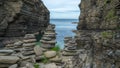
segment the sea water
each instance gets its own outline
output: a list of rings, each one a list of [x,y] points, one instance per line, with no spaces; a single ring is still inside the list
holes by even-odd
[[[56,37],[57,43],[60,47],[62,50],[64,47],[64,37],[70,37],[68,36],[74,37],[75,35],[76,34],[72,32],[72,30],[76,30],[77,24],[73,24],[73,22],[78,22],[78,20],[76,19],[51,19],[50,22],[51,23],[56,25],[56,28],[55,28],[57,35],[56,34],[57,39]]]

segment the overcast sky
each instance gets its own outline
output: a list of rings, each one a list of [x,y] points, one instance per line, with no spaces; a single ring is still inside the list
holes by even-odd
[[[50,10],[51,14],[51,18],[60,18],[73,19],[78,19],[80,12],[78,5],[79,5],[80,1],[81,0],[42,0],[49,10]]]

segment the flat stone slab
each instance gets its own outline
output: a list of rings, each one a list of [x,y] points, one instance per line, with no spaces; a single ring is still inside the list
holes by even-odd
[[[56,35],[56,33],[50,33],[46,32],[45,35]]]
[[[13,53],[15,51],[13,50],[0,50],[0,53]]]
[[[70,52],[63,52],[62,55],[65,56],[76,56],[78,54],[76,53],[72,52],[74,53]]]
[[[34,39],[35,37],[35,35],[33,34],[26,34],[24,38],[27,39]]]
[[[53,44],[57,42],[54,40],[49,41],[41,40],[39,41],[42,43],[44,43]]]
[[[24,52],[23,55],[25,56],[34,55],[36,53],[33,51],[27,51],[29,52]]]
[[[43,37],[42,40],[44,40],[49,41],[53,39],[48,37],[47,37]]]
[[[36,45],[36,43],[26,43],[22,45],[25,47],[31,47]]]
[[[45,35],[44,33],[43,37],[55,38],[56,38],[56,35]]]
[[[21,59],[16,56],[0,56],[0,63],[1,63],[5,64],[3,63],[10,64],[14,64]]]
[[[5,56],[10,55],[15,51],[13,50],[0,50],[0,56]]]
[[[17,41],[19,42],[15,42],[14,45],[15,46],[20,46],[24,43],[21,41]]]
[[[36,42],[36,39],[29,39],[27,40],[23,40],[24,43],[27,43]]]
[[[69,52],[77,52],[77,50],[68,50],[67,48],[65,49],[64,50],[64,51]]]

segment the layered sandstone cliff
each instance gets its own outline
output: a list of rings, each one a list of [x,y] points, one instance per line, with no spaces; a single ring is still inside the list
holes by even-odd
[[[81,4],[79,5],[81,10],[81,14],[79,18],[80,21],[77,28],[78,28],[77,34],[76,36],[77,48],[81,50],[80,51],[78,55],[75,59],[79,59],[80,60],[75,60],[74,63],[76,68],[120,68],[120,34],[120,0],[81,0]],[[81,63],[76,63],[79,62]]]
[[[8,38],[15,37],[22,37],[26,34],[34,33],[39,32],[43,30],[48,26],[49,22],[49,11],[46,7],[41,0],[0,0],[0,39],[6,38],[10,37]]]

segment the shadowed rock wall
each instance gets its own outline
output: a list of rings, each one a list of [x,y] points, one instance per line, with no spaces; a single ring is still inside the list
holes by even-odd
[[[8,38],[17,37],[22,37],[26,34],[34,33],[39,32],[43,30],[44,32],[44,29],[48,26],[49,22],[49,14],[50,14],[48,9],[46,7],[41,0],[0,0],[0,39]]]
[[[79,54],[77,58],[74,59],[78,59],[80,60],[75,60],[74,63],[78,64],[74,67],[85,68],[120,68],[120,35],[120,0],[81,0],[81,4],[79,5],[81,10],[81,14],[79,18],[80,21],[77,27],[78,31],[77,30],[76,40],[77,44],[77,48],[81,50],[81,49],[84,51],[79,52]],[[80,62],[79,64],[76,62]]]

